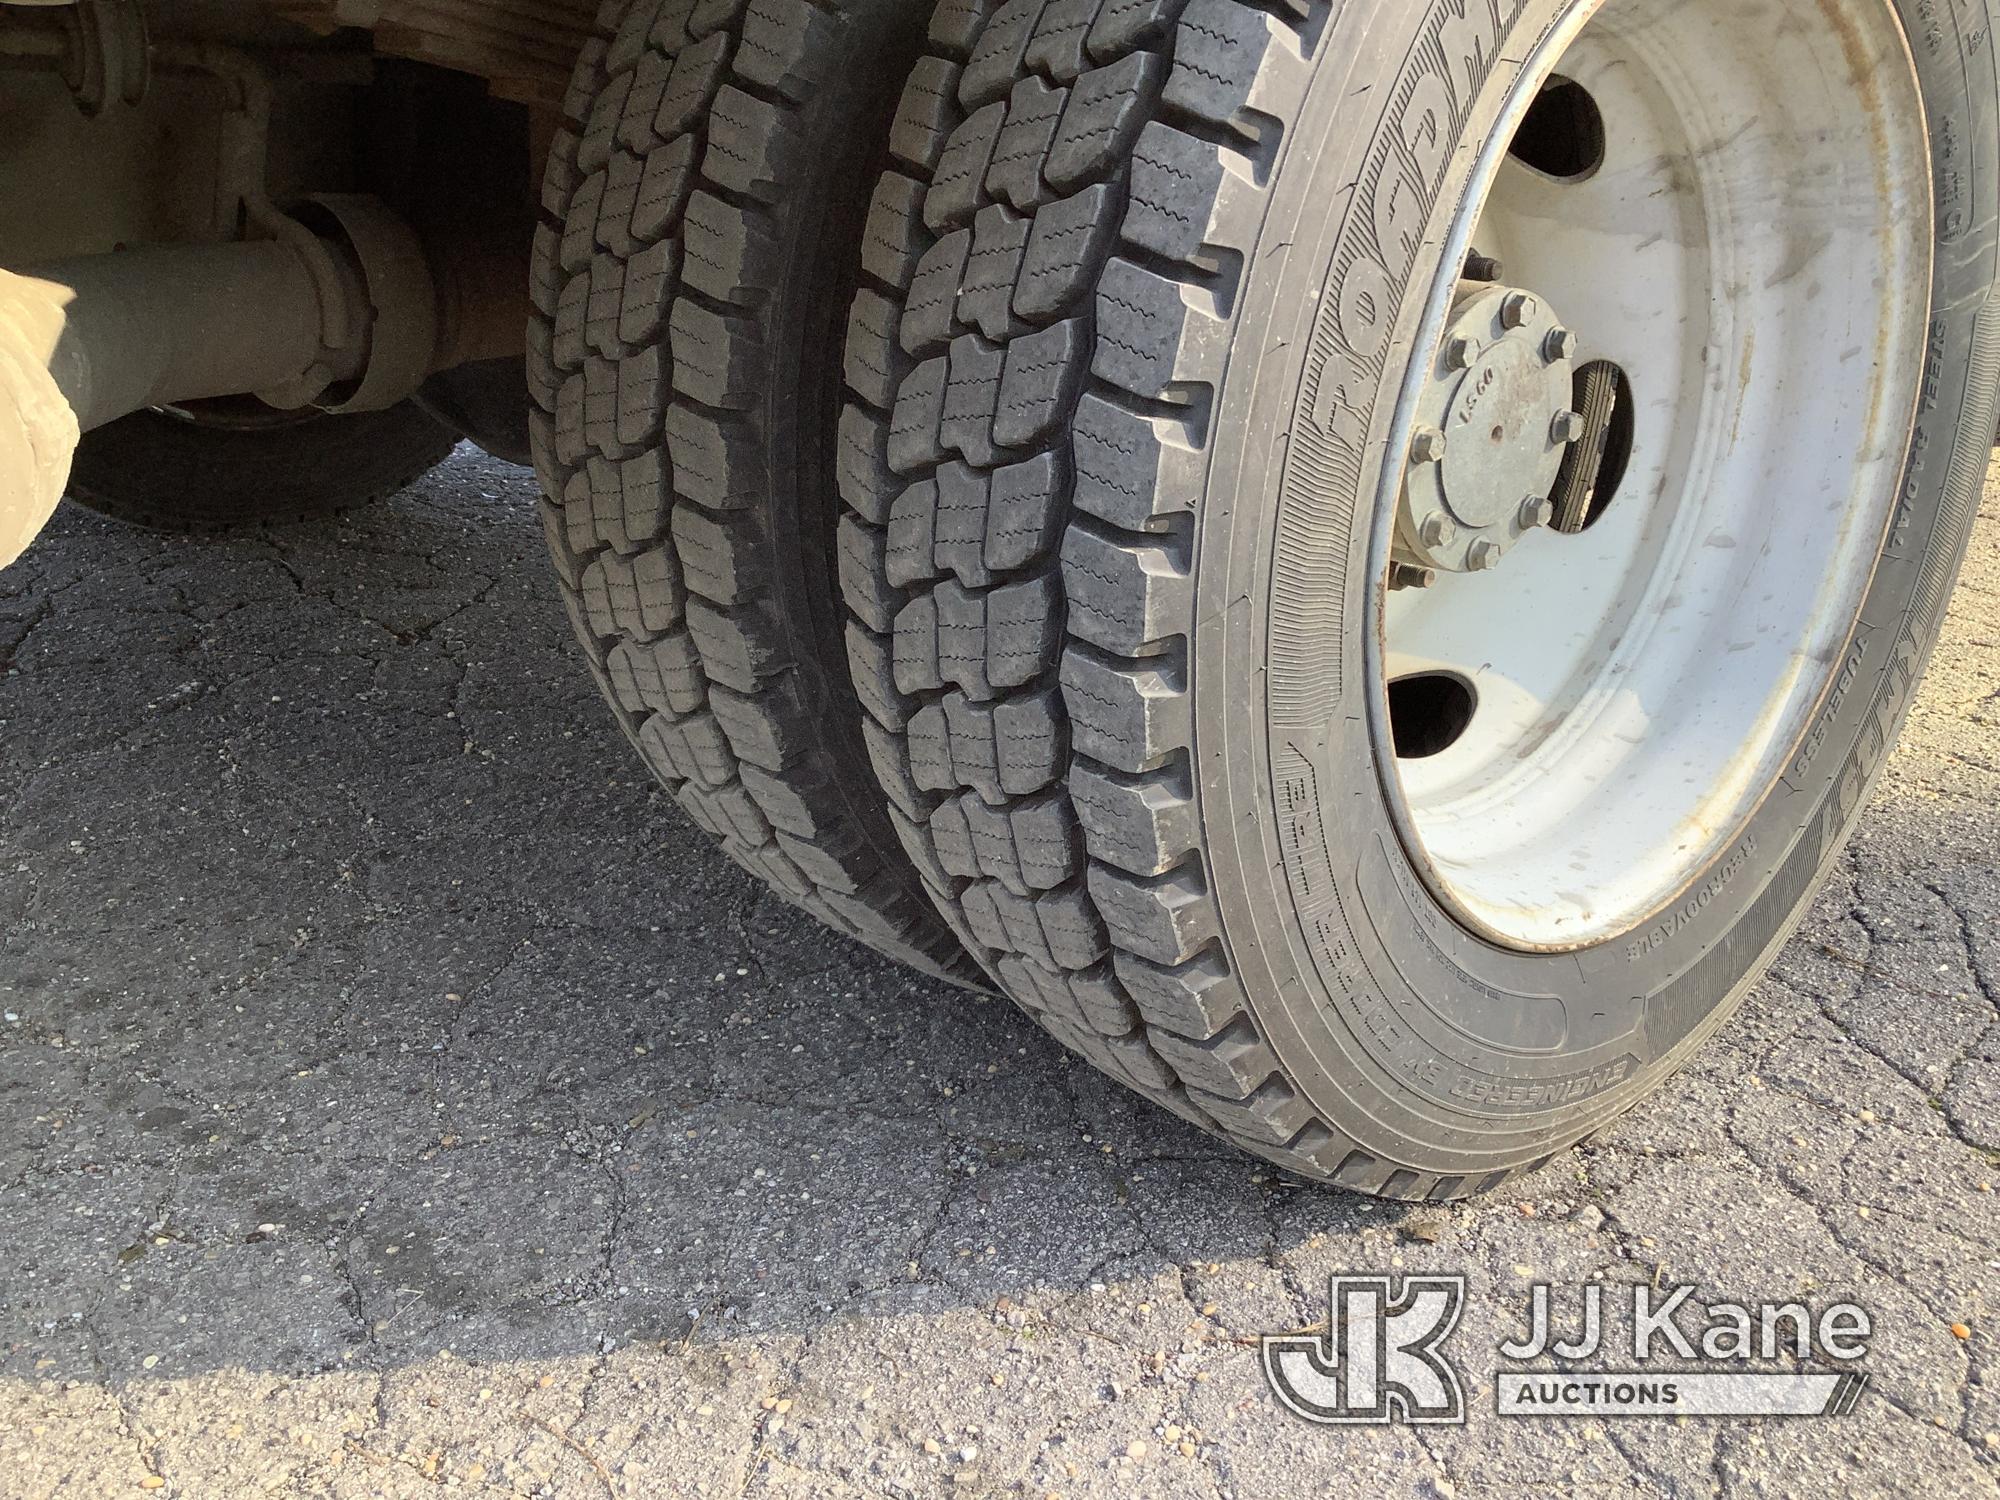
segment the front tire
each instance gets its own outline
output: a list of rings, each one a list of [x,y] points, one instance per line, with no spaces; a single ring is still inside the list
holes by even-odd
[[[1993,424],[1996,151],[2000,101],[1984,24],[1882,0],[1803,0],[1782,35],[1790,92],[1743,148],[1800,164],[1805,141],[1842,140],[1846,156],[1794,175],[1826,185],[1859,163],[1846,203],[1883,235],[1879,255],[1755,268],[1755,251],[1732,240],[1741,285],[1696,283],[1725,257],[1685,267],[1695,318],[1713,317],[1738,434],[1809,433],[1796,468],[1771,468],[1749,529],[1703,526],[1691,453],[1746,453],[1698,379],[1689,408],[1642,389],[1634,473],[1661,472],[1659,491],[1618,501],[1620,522],[1771,564],[1693,575],[1715,586],[1685,627],[1717,638],[1683,668],[1687,698],[1647,697],[1627,739],[1642,751],[1706,721],[1705,683],[1730,679],[1735,619],[1792,631],[1736,724],[1688,750],[1686,846],[1621,868],[1614,843],[1674,827],[1677,803],[1588,799],[1598,761],[1577,757],[1573,808],[1517,842],[1449,838],[1479,785],[1431,798],[1390,731],[1399,644],[1388,583],[1432,581],[1399,550],[1413,390],[1482,354],[1441,348],[1467,248],[1456,226],[1479,224],[1515,109],[1599,27],[1605,46],[1672,31],[1556,0],[1022,3],[921,63],[877,208],[903,238],[877,253],[849,330],[853,397],[849,504],[876,560],[848,583],[869,658],[893,660],[895,694],[872,703],[885,774],[934,894],[1008,992],[1072,1049],[1179,1113],[1299,1173],[1393,1198],[1453,1198],[1488,1188],[1594,1132],[1661,1084],[1728,1016],[1792,929],[1858,814],[1911,701],[1966,545]],[[1609,546],[1545,533],[1536,492],[1509,490],[1489,550],[1461,550],[1454,599],[1497,588],[1551,545]],[[1553,653],[1573,618],[1560,568],[1487,624]],[[1589,745],[1567,686],[1516,741],[1493,741],[1488,791],[1550,744]],[[1830,357],[1801,379],[1771,352],[1831,327],[1882,333],[1851,389]],[[1910,88],[1879,161],[1840,134],[1863,121],[1844,44],[1863,38],[1878,101]],[[1899,215],[1881,208],[1914,191],[1928,299],[1898,314]],[[1661,586],[1605,628],[1669,661],[1660,619],[1690,598]],[[1694,224],[1762,221],[1692,166]],[[1769,37],[1724,51],[1693,34],[1679,79],[1776,52]],[[1758,285],[1781,288],[1758,365],[1747,330],[1725,326]],[[1619,160],[1538,166],[1547,182],[1619,183]],[[1613,790],[1675,780],[1605,749]],[[1945,149],[1933,182],[1863,176],[1925,155]],[[1687,3],[1666,13],[1739,26],[1741,8]],[[1781,547],[1814,556],[1788,604]],[[999,564],[965,542],[1000,534],[1019,547]],[[1495,450],[1515,442],[1512,417],[1492,417]],[[1485,671],[1477,638],[1451,675]],[[1530,299],[1492,327],[1531,326]],[[1506,230],[1530,260],[1538,233]]]

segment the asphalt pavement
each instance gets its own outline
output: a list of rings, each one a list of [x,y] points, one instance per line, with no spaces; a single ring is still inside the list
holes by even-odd
[[[159,538],[67,509],[0,589],[0,1496],[753,1496],[1007,1496],[1996,1495],[2000,1475],[2000,490],[1990,489],[1972,564],[1910,730],[1836,879],[1719,1045],[1608,1135],[1484,1201],[1414,1211],[1296,1185],[1100,1080],[1005,1004],[946,989],[821,930],[730,866],[646,779],[597,698],[551,586],[525,472],[464,455],[397,499],[349,520],[224,541]],[[1530,1284],[1612,1286],[1698,1284],[1705,1298],[1855,1300],[1873,1315],[1867,1391],[1851,1416],[1786,1422],[1495,1417],[1493,1347],[1522,1329]],[[1256,1339],[1323,1321],[1333,1271],[1465,1273],[1467,1426],[1318,1428],[1280,1409],[1263,1383]]]

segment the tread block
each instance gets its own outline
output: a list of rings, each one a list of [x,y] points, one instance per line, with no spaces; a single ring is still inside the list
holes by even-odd
[[[1054,437],[1063,427],[1078,398],[1087,371],[1089,345],[1087,331],[1080,320],[1071,319],[1009,343],[992,432],[993,440],[1002,447],[1019,449],[1039,445]]]
[[[959,229],[938,239],[921,257],[904,300],[900,328],[900,345],[905,352],[918,358],[946,350],[956,333],[956,304],[974,237],[971,229]]]
[[[935,521],[938,508],[938,486],[935,480],[923,480],[904,489],[896,500],[891,512],[886,540],[884,573],[888,582],[897,588],[907,588],[932,581],[943,575],[934,560]]]
[[[898,592],[887,576],[883,552],[876,539],[855,516],[843,516],[839,524],[837,547],[839,577],[850,608],[872,631],[885,632],[893,629],[895,614],[901,603]]]
[[[1098,185],[1040,208],[1036,213],[1013,302],[1014,312],[1030,322],[1044,322],[1083,305],[1115,240],[1118,228],[1118,200],[1110,186]]]
[[[1267,13],[1232,0],[1188,0],[1174,36],[1174,67],[1162,93],[1165,101],[1220,126],[1234,127],[1249,101],[1266,54],[1282,23]]]
[[[707,686],[691,636],[683,632],[655,642],[619,641],[606,657],[606,668],[617,702],[631,714],[664,713],[679,716],[697,712],[707,700]]]
[[[1241,987],[1213,949],[1179,968],[1164,968],[1130,954],[1115,954],[1112,960],[1120,980],[1149,1025],[1161,1027],[1196,1041],[1208,1040],[1229,1026],[1244,1011]]]
[[[773,225],[766,215],[746,211],[704,190],[691,196],[683,228],[684,278],[688,285],[721,302],[744,305],[750,294],[747,289],[778,284],[781,277],[782,249],[773,237]]]
[[[1052,555],[1063,524],[1062,503],[1068,494],[1067,467],[1059,453],[1052,451],[999,470],[992,477],[984,543],[986,566],[995,571],[1013,571]]]
[[[582,556],[608,545],[620,553],[631,554],[659,540],[665,533],[668,509],[664,465],[655,451],[621,461],[593,458],[569,486],[563,505],[570,551]]]
[[[921,220],[923,188],[919,182],[901,173],[890,170],[879,179],[873,194],[862,246],[862,263],[864,271],[892,288],[906,288],[914,275],[928,237]]]
[[[946,357],[940,356],[921,363],[904,381],[898,394],[886,442],[885,461],[893,472],[907,474],[939,463],[944,456],[940,433],[950,372]]]
[[[1047,74],[1062,82],[1072,82],[1087,66],[1086,40],[1099,11],[1099,0],[1052,0],[1040,17],[1024,55],[1025,64],[1030,68]]]
[[[955,450],[980,468],[994,465],[994,419],[999,403],[1007,351],[972,334],[963,334],[952,342],[949,359],[949,378],[939,426],[939,445]]]
[[[658,714],[647,719],[640,732],[642,748],[650,749],[656,758],[668,764],[679,778],[709,788],[720,787],[735,779],[737,766],[720,726],[708,713],[698,713],[677,719]]]
[[[661,337],[678,284],[682,246],[677,238],[668,238],[635,253],[627,263],[617,310],[616,335],[619,342],[628,346],[652,343]]]
[[[630,557],[607,552],[591,562],[581,575],[578,589],[590,629],[602,639],[621,635],[644,640],[675,629],[682,621],[686,598],[671,549],[655,546]]]
[[[1204,250],[1209,206],[1220,191],[1225,170],[1219,152],[1209,143],[1157,121],[1146,124],[1134,148],[1129,197],[1123,228],[1126,239],[1165,258],[1191,263]]]
[[[782,627],[755,608],[723,609],[697,596],[690,598],[687,610],[688,626],[699,648],[707,674],[714,681],[744,693],[756,693],[766,680],[793,668]]]
[[[1053,693],[1045,692],[1023,697],[1010,697],[999,702],[992,711],[999,792],[1009,797],[1033,794],[1055,784],[1063,774],[1070,742],[1065,722]]]
[[[718,91],[708,117],[708,145],[703,157],[703,175],[721,186],[764,203],[776,203],[786,194],[788,183],[787,163],[799,151],[797,116],[784,107],[727,84]]]
[[[767,473],[763,450],[754,430],[745,421],[723,419],[679,403],[669,409],[664,424],[667,447],[672,459],[674,488],[679,494],[714,512],[760,504],[767,492]]]
[[[939,470],[935,492],[935,514],[932,524],[932,562],[938,572],[950,571],[968,588],[983,588],[992,581],[984,560],[984,542],[989,513],[989,477],[960,463],[949,463]]]
[[[842,23],[837,14],[791,0],[750,0],[743,17],[734,70],[742,77],[796,102],[804,102],[816,87],[824,83],[828,60],[842,55],[834,36]]]
[[[1038,683],[1053,667],[1061,644],[1061,588],[1053,572],[996,587],[987,598],[986,651],[987,676],[994,687],[1009,688]]]
[[[1200,844],[1199,822],[1193,797],[1156,776],[1125,781],[1083,764],[1072,769],[1067,782],[1092,857],[1131,874],[1150,877],[1164,874],[1182,862]]]
[[[889,462],[890,424],[849,403],[843,409],[837,430],[835,460],[836,485],[844,502],[876,526],[887,526],[890,505],[902,486]]]
[[[723,409],[746,410],[755,406],[763,394],[760,372],[764,366],[761,329],[752,318],[725,314],[685,296],[676,301],[670,314],[669,327],[676,387],[704,405]]]
[[[631,229],[634,238],[642,242],[654,242],[668,234],[684,210],[695,179],[695,137],[683,136],[647,152],[632,210]]]
[[[1070,98],[1068,89],[1050,86],[1032,75],[1015,84],[1008,97],[1006,117],[985,175],[986,192],[1003,199],[1022,212],[1029,212],[1053,195],[1043,180],[1043,171]]]
[[[1091,393],[1080,400],[1073,426],[1073,450],[1076,464],[1075,499],[1077,509],[1131,531],[1144,531],[1160,519],[1192,508],[1195,490],[1178,482],[1195,454],[1184,433],[1172,423],[1141,416]]]
[[[1150,770],[1191,744],[1190,704],[1184,686],[1157,661],[1112,664],[1084,647],[1073,646],[1064,653],[1060,677],[1075,751],[1118,771],[1136,775]]]
[[[906,83],[890,130],[889,148],[892,158],[921,173],[927,173],[940,157],[945,143],[964,118],[956,103],[960,68],[941,58],[927,56],[916,61]]]
[[[1092,370],[1107,381],[1145,399],[1163,399],[1175,383],[1189,314],[1180,285],[1126,260],[1113,257],[1100,280],[1096,297],[1098,337]]]
[[[1186,963],[1216,937],[1214,910],[1199,870],[1185,865],[1151,882],[1094,862],[1088,873],[1089,890],[1116,946],[1160,966],[1171,967]]]
[[[1062,547],[1063,577],[1072,633],[1090,643],[1122,655],[1137,655],[1161,641],[1177,636],[1192,618],[1192,579],[1164,547],[1142,542],[1111,540],[1079,527],[1071,527]]]
[[[976,216],[972,251],[965,264],[957,298],[957,317],[974,326],[988,339],[1000,343],[1025,329],[1021,321],[1013,315],[1011,304],[1033,223],[998,205],[989,205]]]
[[[1074,86],[1042,174],[1057,192],[1071,192],[1090,182],[1105,180],[1125,166],[1165,75],[1165,64],[1155,53],[1141,52],[1083,74]]]
[[[845,346],[843,373],[848,389],[879,410],[888,410],[894,403],[899,365],[894,352],[899,312],[896,305],[874,289],[864,287],[858,292],[850,309]]]
[[[688,591],[723,607],[735,607],[756,592],[746,575],[753,574],[763,541],[754,528],[745,525],[743,511],[715,517],[694,504],[673,507],[670,531]]]
[[[726,72],[732,44],[728,36],[714,35],[685,48],[676,56],[652,123],[653,136],[664,141],[692,131],[708,112],[710,102]]]
[[[924,222],[934,233],[969,224],[979,208],[982,188],[1006,114],[1005,104],[996,101],[972,113],[953,132],[940,153],[924,205]]]
[[[979,33],[959,83],[959,98],[968,111],[1004,97],[1020,74],[1025,54],[1047,0],[1003,0]]]
[[[1087,46],[1091,55],[1101,61],[1113,60],[1138,47],[1151,45],[1165,38],[1181,13],[1186,0],[1107,0],[1088,37]]]

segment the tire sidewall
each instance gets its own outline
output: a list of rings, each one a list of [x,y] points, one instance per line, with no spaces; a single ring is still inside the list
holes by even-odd
[[[1421,326],[1436,259],[1500,102],[1568,0],[1382,0],[1346,6],[1313,50],[1314,63],[1279,74],[1292,96],[1262,101],[1289,124],[1285,149],[1237,243],[1251,265],[1214,414],[1212,454],[1197,538],[1193,691],[1202,818],[1224,942],[1263,1032],[1306,1098],[1370,1149],[1426,1171],[1470,1175],[1514,1170],[1592,1132],[1659,1083],[1720,1026],[1788,934],[1860,811],[1911,704],[1967,543],[1991,440],[2000,322],[1989,308],[1996,271],[1995,196],[2000,186],[2000,110],[1984,5],[1949,10],[1898,0],[1928,109],[1936,189],[1936,276],[1920,405],[1898,504],[1854,640],[1779,788],[1664,915],[1622,939],[1569,955],[1513,954],[1474,938],[1438,903],[1399,842],[1371,742],[1369,646],[1384,544],[1374,527],[1399,384]]]

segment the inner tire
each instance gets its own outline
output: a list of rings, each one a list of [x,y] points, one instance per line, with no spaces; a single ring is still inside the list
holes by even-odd
[[[552,149],[535,249],[530,428],[551,552],[577,634],[621,724],[650,769],[734,859],[829,925],[927,971],[970,984],[979,977],[925,897],[892,827],[868,763],[841,633],[832,442],[840,407],[838,354],[869,190],[903,70],[922,41],[923,15],[904,0],[859,0],[827,7],[796,1],[642,0],[606,11],[614,28],[585,50],[564,109],[569,122]]]
[[[322,518],[371,504],[397,493],[443,462],[457,445],[457,434],[408,401],[381,412],[342,414],[280,412],[248,399],[202,403],[186,412],[140,411],[84,434],[74,458],[67,494],[90,510],[157,531],[196,533]]]
[[[1894,514],[1870,545],[1857,613],[1781,772],[1664,907],[1568,951],[1492,939],[1447,905],[1396,813],[1402,775],[1381,723],[1379,641],[1397,482],[1411,440],[1398,397],[1441,293],[1458,277],[1443,248],[1538,45],[1589,9],[1557,0],[1280,0],[1008,0],[917,65],[850,329],[847,498],[873,562],[848,576],[865,661],[891,660],[895,693],[870,702],[885,779],[933,892],[1010,994],[1078,1053],[1185,1116],[1298,1173],[1396,1199],[1450,1199],[1489,1188],[1599,1129],[1663,1082],[1723,1023],[1791,931],[1860,811],[1910,703],[1966,546],[1993,425],[1995,223],[2000,111],[1985,18],[1867,0],[1925,43],[1877,59],[1912,72],[1933,141],[1953,143],[1931,186],[1929,341],[1883,356],[1926,383],[1881,479]],[[1862,0],[1799,0],[1792,23],[1841,31]],[[1774,514],[1815,513],[1823,498],[1801,487]]]

